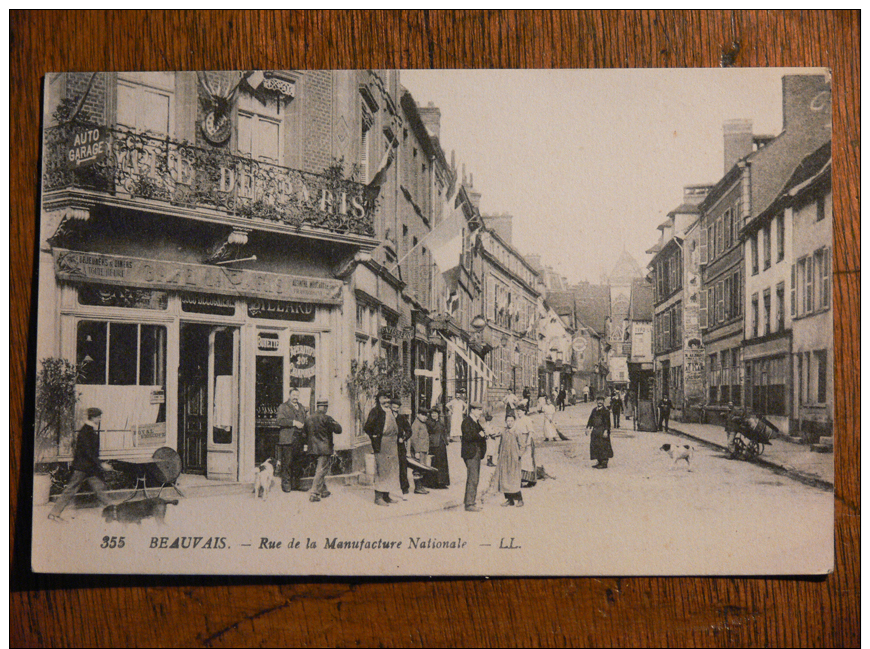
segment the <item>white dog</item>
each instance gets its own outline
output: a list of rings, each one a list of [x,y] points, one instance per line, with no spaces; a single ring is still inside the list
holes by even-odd
[[[277,467],[280,466],[280,462],[276,463],[271,457],[257,467],[253,486],[253,490],[255,497],[259,497],[266,500],[274,482],[274,477]]]
[[[673,461],[673,467],[681,460],[685,460],[688,467],[691,467],[691,462],[694,456],[694,447],[687,444],[677,445],[666,443],[661,446],[660,450],[668,455]]]

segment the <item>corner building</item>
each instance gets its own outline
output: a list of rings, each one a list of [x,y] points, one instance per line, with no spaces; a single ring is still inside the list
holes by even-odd
[[[78,422],[87,406],[104,410],[101,457],[122,459],[149,458],[156,448],[169,445],[181,454],[183,471],[216,480],[249,481],[257,464],[276,453],[276,410],[291,388],[300,389],[303,406],[313,410],[316,398],[330,398],[330,412],[349,433],[336,438],[343,469],[349,471],[367,440],[354,432],[353,411],[344,383],[356,352],[354,323],[377,335],[381,324],[399,326],[399,284],[380,277],[373,290],[377,299],[361,314],[357,290],[365,281],[362,268],[386,232],[385,214],[396,213],[395,167],[379,175],[378,161],[399,140],[398,77],[394,71],[268,71],[262,72],[70,73],[47,76],[39,278],[39,338],[36,358],[64,357],[80,366]],[[58,461],[71,458],[72,430],[57,448]]]

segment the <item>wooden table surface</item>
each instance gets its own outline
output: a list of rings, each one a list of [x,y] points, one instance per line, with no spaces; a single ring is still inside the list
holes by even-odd
[[[730,646],[759,645],[856,646],[859,641],[859,574],[860,503],[859,480],[859,271],[860,23],[858,11],[433,12],[39,12],[17,11],[10,14],[11,402],[10,484],[11,644],[23,646],[438,645],[667,645]],[[382,580],[46,577],[29,573],[30,466],[32,425],[34,366],[35,309],[32,302],[36,245],[41,78],[48,71],[321,68],[712,67],[723,61],[734,66],[827,66],[833,70],[834,284],[836,323],[836,570],[830,577],[817,579],[621,578]]]

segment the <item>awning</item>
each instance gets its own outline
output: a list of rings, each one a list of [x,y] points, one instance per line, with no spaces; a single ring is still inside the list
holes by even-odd
[[[448,349],[452,351],[465,361],[474,375],[472,378],[481,377],[490,384],[494,381],[494,374],[490,368],[486,365],[485,361],[472,351],[467,348],[464,342],[461,341],[461,346],[452,340],[445,337]]]

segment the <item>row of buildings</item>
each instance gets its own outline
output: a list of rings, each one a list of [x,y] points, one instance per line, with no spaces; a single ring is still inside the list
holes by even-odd
[[[675,403],[677,419],[720,422],[731,404],[764,415],[787,436],[806,443],[831,442],[833,416],[833,328],[831,282],[832,229],[830,80],[821,75],[785,75],[782,80],[783,129],[777,136],[753,134],[751,120],[733,119],[724,124],[724,174],[716,183],[685,186],[683,200],[659,226],[660,236],[651,250],[650,275],[654,289],[653,317],[655,400],[667,396]]]
[[[511,216],[482,214],[472,176],[441,148],[439,108],[418,105],[395,71],[290,71],[139,73],[66,73],[47,76],[39,262],[37,359],[62,358],[76,363],[79,417],[91,405],[103,409],[101,453],[105,458],[136,459],[166,445],[179,451],[185,471],[217,480],[251,480],[255,466],[275,452],[277,407],[295,387],[307,408],[324,396],[346,433],[337,439],[342,471],[360,470],[369,444],[360,424],[378,385],[388,385],[414,409],[443,406],[458,394],[497,407],[507,390],[551,393],[554,388],[603,390],[608,380],[608,349],[625,360],[623,345],[610,345],[610,292],[598,290],[587,305],[582,286],[573,293],[551,283],[540,259],[522,256],[513,246]],[[72,429],[60,435],[52,454],[60,462],[71,457]]]

